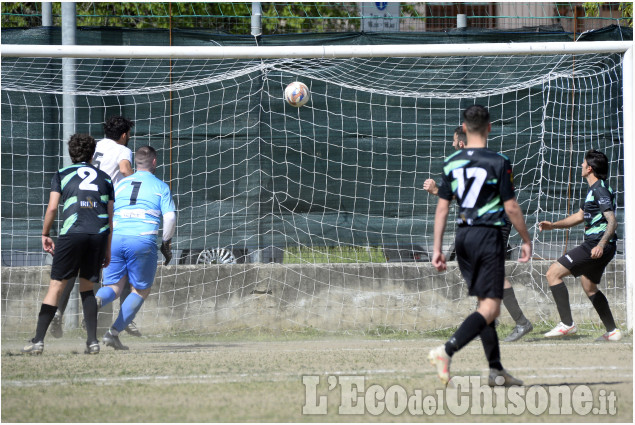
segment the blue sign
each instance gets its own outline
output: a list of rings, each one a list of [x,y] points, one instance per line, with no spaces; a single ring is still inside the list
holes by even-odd
[[[387,7],[387,3],[389,2],[375,2],[375,4],[378,10],[383,10]]]

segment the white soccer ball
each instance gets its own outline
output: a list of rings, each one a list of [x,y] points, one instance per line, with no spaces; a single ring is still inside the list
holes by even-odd
[[[310,93],[308,88],[305,84],[301,82],[296,81],[289,84],[286,88],[284,94],[285,100],[292,106],[296,107],[300,107],[304,105],[309,101],[310,97]]]

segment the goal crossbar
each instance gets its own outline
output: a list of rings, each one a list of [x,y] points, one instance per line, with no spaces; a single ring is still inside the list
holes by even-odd
[[[256,59],[293,58],[342,58],[365,57],[407,57],[440,56],[523,55],[532,55],[590,53],[622,53],[633,47],[633,41],[598,41],[594,42],[501,43],[449,44],[377,45],[335,46],[337,45],[309,46],[125,46],[83,45],[24,45],[6,44],[0,45],[0,52],[3,57],[90,58],[197,59]]]

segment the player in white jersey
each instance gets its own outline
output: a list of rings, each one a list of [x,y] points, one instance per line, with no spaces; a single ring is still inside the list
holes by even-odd
[[[135,152],[136,173],[120,181],[115,188],[115,198],[113,226],[113,236],[110,265],[103,271],[104,278],[103,285],[96,295],[98,305],[102,307],[115,300],[121,293],[125,282],[129,281],[133,289],[121,306],[118,317],[103,338],[105,344],[119,350],[129,349],[121,343],[118,336],[134,318],[149,294],[155,277],[158,257],[156,241],[162,217],[163,227],[161,251],[165,258],[165,265],[172,258],[170,244],[176,222],[175,205],[168,185],[153,175],[157,165],[156,151],[151,146],[143,146]]]
[[[130,139],[130,132],[135,123],[126,118],[121,116],[113,116],[104,124],[105,138],[98,141],[94,156],[93,155],[92,164],[108,174],[111,178],[114,186],[122,179],[132,174],[132,152],[127,146]]]
[[[127,146],[130,140],[130,133],[134,125],[132,121],[122,116],[112,116],[104,124],[104,130],[105,138],[98,141],[91,163],[95,167],[107,173],[115,186],[123,178],[133,174],[132,163],[132,152]],[[59,302],[59,307],[49,329],[53,337],[58,338],[63,337],[62,317],[66,308],[70,295],[75,283],[75,277],[66,286]],[[135,336],[141,336],[141,332],[137,329],[135,324],[131,323],[126,331]],[[130,291],[130,285],[126,284],[120,298],[122,304]]]

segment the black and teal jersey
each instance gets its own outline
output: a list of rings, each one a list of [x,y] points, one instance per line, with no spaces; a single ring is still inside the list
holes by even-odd
[[[51,182],[51,191],[61,193],[60,203],[62,207],[62,212],[60,217],[62,221],[61,235],[76,233],[91,234],[99,234],[110,230],[109,223],[107,205],[109,201],[114,201],[114,190],[110,177],[104,172],[87,163],[77,163],[59,170],[54,175]]]
[[[450,201],[454,196],[457,200],[458,208],[457,224],[473,226],[504,226],[506,218],[503,203],[515,197],[511,164],[507,157],[486,148],[465,148],[456,152],[445,159],[441,182],[438,193],[439,197]]]
[[[585,230],[585,234],[584,238],[585,242],[593,242],[597,244],[602,238],[607,228],[608,223],[603,213],[607,211],[616,211],[616,200],[613,191],[604,180],[597,180],[589,189],[586,197],[581,203],[580,208],[584,211]],[[614,234],[609,242],[614,244],[618,239],[617,234]]]

